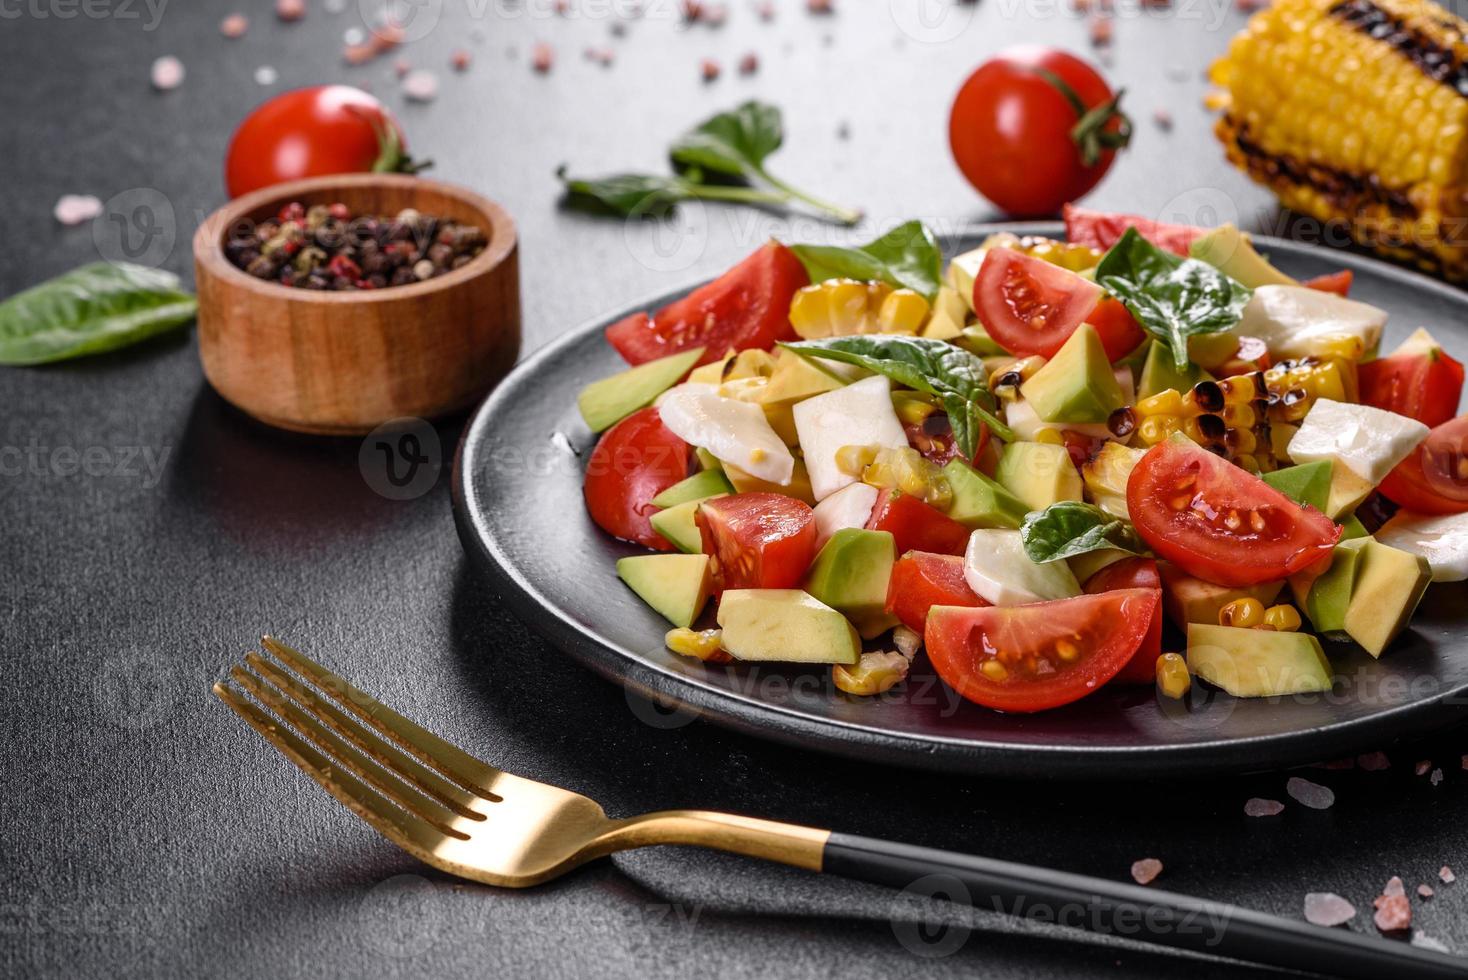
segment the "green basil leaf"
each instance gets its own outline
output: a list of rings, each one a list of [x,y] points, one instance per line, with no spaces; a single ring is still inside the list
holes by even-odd
[[[748,179],[752,176],[763,176],[764,161],[781,146],[783,135],[781,112],[776,106],[751,100],[731,111],[719,113],[678,138],[671,147],[670,154],[676,167],[697,167],[712,173]]]
[[[1130,227],[1103,257],[1096,271],[1096,281],[1123,302],[1146,331],[1170,348],[1179,371],[1188,368],[1187,338],[1191,335],[1229,330],[1238,323],[1252,292],[1211,265],[1195,259],[1181,257],[1154,246]]]
[[[1095,505],[1078,501],[1062,501],[1027,516],[1019,529],[1027,557],[1038,563],[1054,561],[1104,549],[1122,550],[1135,554],[1146,554],[1146,547],[1131,524],[1107,513]]]
[[[988,388],[981,358],[942,340],[894,335],[859,335],[781,344],[803,356],[829,359],[850,363],[883,375],[904,386],[938,396],[949,416],[956,442],[965,456],[972,459],[977,447],[979,423],[986,424],[1000,439],[1013,440],[1013,432],[994,415],[995,403]]]
[[[567,177],[563,166],[556,174],[564,183],[570,202],[578,206],[601,209],[624,215],[662,215],[678,202],[691,196],[687,182],[680,177],[626,173],[591,179]]]
[[[0,364],[15,365],[42,364],[117,349],[186,324],[196,316],[196,298],[181,289],[178,277],[163,270],[128,264],[94,263],[67,273],[18,294],[0,304]]]
[[[942,253],[933,235],[921,221],[912,220],[896,227],[870,243],[853,247],[809,245],[793,245],[792,249],[802,261],[812,281],[817,283],[834,278],[883,281],[900,288],[910,288],[932,303],[942,283]]]

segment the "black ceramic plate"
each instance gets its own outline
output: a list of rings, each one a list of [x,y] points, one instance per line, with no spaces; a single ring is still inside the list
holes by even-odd
[[[613,562],[640,549],[614,540],[593,525],[582,505],[582,465],[594,439],[578,416],[574,397],[583,385],[626,367],[602,338],[603,327],[631,311],[619,310],[564,336],[522,362],[477,411],[458,450],[453,487],[457,525],[465,549],[517,615],[575,658],[629,690],[750,734],[850,756],[925,768],[1031,778],[1108,778],[1265,769],[1332,758],[1461,719],[1468,700],[1468,646],[1462,585],[1434,585],[1407,632],[1376,662],[1353,644],[1327,644],[1338,678],[1333,694],[1279,699],[1233,699],[1198,683],[1188,703],[1160,703],[1151,690],[1106,689],[1066,708],[1031,716],[1003,715],[960,700],[935,679],[921,657],[904,688],[873,699],[850,698],[831,687],[828,670],[760,665],[707,666],[664,650],[661,638],[668,625],[617,580]],[[1424,324],[1460,359],[1468,358],[1468,296],[1445,285],[1364,257],[1280,240],[1257,239],[1282,270],[1303,278],[1347,267],[1355,271],[1354,297],[1391,311],[1384,350]],[[947,255],[972,247],[993,230],[1060,235],[1057,224],[983,226],[944,242]],[[655,308],[687,291],[681,289],[632,308]]]

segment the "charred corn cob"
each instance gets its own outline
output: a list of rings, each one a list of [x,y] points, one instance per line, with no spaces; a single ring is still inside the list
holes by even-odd
[[[1224,110],[1215,127],[1231,161],[1277,194],[1286,207],[1324,221],[1343,221],[1358,242],[1454,279],[1468,279],[1468,254],[1463,223],[1468,207],[1468,23],[1429,0],[1279,0],[1254,16],[1211,70],[1211,79],[1225,90],[1215,103]]]
[[[1134,409],[1136,434],[1143,445],[1151,447],[1179,431],[1198,444],[1252,472],[1267,471],[1275,468],[1268,414],[1268,392],[1263,372],[1254,372],[1220,380],[1200,382],[1185,394],[1169,389],[1139,401]]]
[[[798,290],[791,302],[790,319],[796,334],[807,339],[860,334],[893,333],[915,334],[929,317],[930,308],[927,300],[911,289],[896,289],[884,282],[865,282],[849,279],[834,279],[811,285]]]
[[[1303,358],[1299,360],[1282,362],[1263,373],[1267,389],[1268,415],[1270,422],[1295,424],[1301,421],[1317,399],[1324,398],[1336,401],[1355,401],[1354,366],[1334,359]]]

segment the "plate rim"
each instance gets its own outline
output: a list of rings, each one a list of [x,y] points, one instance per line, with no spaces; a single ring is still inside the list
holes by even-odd
[[[519,385],[537,374],[542,364],[586,341],[623,316],[663,304],[711,280],[703,278],[655,294],[579,324],[529,353],[483,400],[464,429],[454,454],[451,484],[452,513],[461,543],[472,564],[493,582],[496,594],[515,616],[559,650],[633,694],[745,734],[794,746],[909,768],[1024,779],[1095,779],[1098,765],[1112,768],[1106,778],[1142,778],[1268,771],[1320,761],[1404,735],[1403,716],[1413,718],[1409,734],[1424,734],[1457,721],[1451,700],[1468,694],[1467,683],[1360,718],[1300,730],[1184,744],[1064,746],[915,734],[839,719],[812,718],[796,708],[765,702],[742,692],[718,688],[662,667],[582,627],[517,569],[487,526],[484,505],[473,487],[479,451],[491,419]],[[1468,293],[1420,273],[1364,254],[1268,236],[1250,235],[1263,248],[1329,257],[1331,262],[1434,294],[1452,304],[1468,306]],[[1052,236],[1064,229],[1058,221],[965,223],[945,232],[939,240],[970,238],[1003,231]]]

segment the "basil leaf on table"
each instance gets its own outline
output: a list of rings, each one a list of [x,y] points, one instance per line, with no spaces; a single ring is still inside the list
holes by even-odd
[[[1252,292],[1204,261],[1181,257],[1153,245],[1130,227],[1103,257],[1096,271],[1096,281],[1124,304],[1146,331],[1170,348],[1179,371],[1188,367],[1187,338],[1191,335],[1229,330],[1238,323]]]
[[[1107,513],[1095,505],[1078,501],[1061,501],[1026,517],[1020,528],[1023,545],[1030,560],[1041,563],[1073,557],[1097,550],[1112,549],[1145,555],[1146,547],[1131,524]]]
[[[680,177],[637,174],[616,174],[594,179],[568,178],[563,167],[557,173],[564,183],[568,194],[577,204],[593,204],[622,215],[646,214],[661,215],[679,201],[692,196],[689,183]]]
[[[885,376],[907,387],[937,396],[948,414],[959,449],[971,461],[977,448],[979,423],[986,424],[1000,439],[1013,440],[1013,432],[994,415],[994,401],[988,387],[981,359],[967,351],[938,339],[887,335],[857,335],[781,344],[803,356],[830,359],[852,364]]]
[[[178,277],[165,271],[131,264],[94,263],[66,273],[0,302],[0,365],[35,365],[118,349],[181,326],[193,319],[198,306],[194,297],[181,289]]]
[[[850,247],[796,244],[791,247],[804,265],[812,281],[817,283],[834,278],[848,278],[865,281],[879,280],[900,288],[909,288],[923,296],[931,304],[935,299],[942,282],[942,253],[931,231],[919,221],[913,220],[898,226],[866,245]]]

